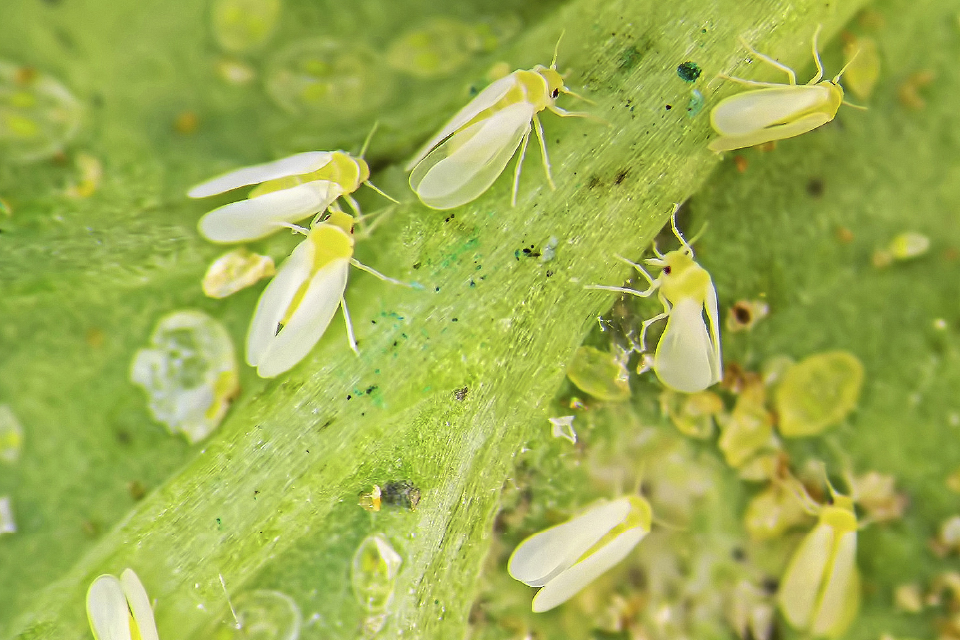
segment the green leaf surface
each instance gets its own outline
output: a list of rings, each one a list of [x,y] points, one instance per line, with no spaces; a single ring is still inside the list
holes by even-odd
[[[866,113],[842,108],[835,122],[766,153],[747,149],[745,172],[707,152],[709,107],[738,88],[713,78],[718,72],[780,81],[748,61],[737,36],[810,76],[809,37],[821,22],[827,72],[841,68],[835,35],[864,3],[675,2],[468,3],[449,10],[467,24],[509,15],[522,27],[442,79],[412,79],[382,63],[367,71],[371,88],[387,92],[381,103],[338,114],[289,113],[264,88],[276,52],[304,38],[333,37],[346,50],[386,51],[391,40],[439,9],[421,0],[366,4],[287,2],[270,42],[242,57],[258,74],[247,86],[228,85],[215,72],[224,55],[211,32],[209,6],[187,2],[11,1],[2,8],[0,56],[59,78],[84,104],[82,127],[61,158],[25,166],[0,159],[0,194],[13,212],[0,215],[0,403],[10,404],[27,432],[24,453],[16,467],[0,466],[0,495],[12,496],[19,531],[0,540],[0,637],[90,637],[82,600],[95,575],[134,567],[154,600],[160,637],[190,637],[228,609],[218,575],[233,593],[274,588],[292,596],[304,614],[303,638],[354,638],[365,614],[350,590],[350,558],[367,534],[382,531],[404,559],[382,637],[461,638],[480,586],[504,579],[506,543],[536,530],[517,525],[499,542],[492,528],[506,478],[522,481],[533,460],[534,494],[564,513],[599,493],[551,456],[547,422],[568,361],[614,297],[582,286],[621,283],[628,271],[613,255],[637,258],[666,220],[672,204],[694,195],[685,230],[710,225],[696,249],[719,291],[722,314],[737,299],[765,296],[772,313],[751,332],[724,336],[725,361],[755,368],[768,357],[846,348],[864,361],[865,383],[858,412],[826,438],[790,442],[793,456],[846,459],[854,469],[893,473],[912,499],[905,519],[860,534],[865,608],[849,637],[874,638],[883,633],[933,635],[931,621],[891,610],[892,587],[911,579],[926,583],[944,564],[929,554],[926,541],[957,504],[943,480],[960,462],[955,436],[958,340],[958,131],[960,25],[949,3],[889,0],[875,7],[885,26],[850,25],[880,42],[882,77]],[[303,364],[273,381],[241,369],[242,394],[215,435],[193,448],[150,419],[143,396],[128,380],[130,363],[160,317],[176,309],[200,309],[223,321],[240,347],[260,286],[219,301],[204,298],[198,284],[209,261],[223,251],[195,234],[196,219],[227,196],[198,204],[182,196],[189,185],[226,170],[308,149],[357,149],[376,119],[381,125],[368,154],[378,186],[404,201],[356,250],[360,261],[424,289],[397,288],[355,271],[346,295],[361,347],[359,359],[348,350],[338,319]],[[448,213],[419,207],[399,168],[412,151],[487,81],[488,68],[503,60],[512,69],[547,63],[563,29],[558,62],[571,87],[597,103],[584,107],[606,121],[543,117],[557,190],[550,191],[531,147],[514,209],[507,175],[479,200]],[[595,417],[597,449],[615,450],[633,427],[671,428],[655,411],[656,386],[645,378],[634,385],[635,404],[605,409]],[[423,491],[418,510],[363,511],[356,495],[392,480],[409,480]],[[928,234],[934,247],[922,258],[878,270],[869,262],[873,251],[906,229]],[[746,490],[723,470],[706,522],[736,532]],[[104,181],[89,199],[65,196],[79,152],[101,160]],[[898,92],[911,73],[935,71],[920,111],[904,106]],[[281,260],[297,240],[282,233],[253,247]],[[528,608],[530,591],[504,589],[503,616]],[[677,77],[677,65],[691,59],[705,71],[694,85]],[[566,628],[563,610],[532,620],[550,633]],[[706,108],[691,117],[686,110],[694,86],[704,93]],[[529,258],[553,238],[560,240],[552,262]],[[186,112],[199,118],[196,132],[179,132],[174,123]],[[370,192],[357,194],[367,212],[385,203]],[[138,502],[128,486],[133,481],[149,490]],[[728,635],[719,619],[708,637]],[[708,443],[700,454],[720,459]]]

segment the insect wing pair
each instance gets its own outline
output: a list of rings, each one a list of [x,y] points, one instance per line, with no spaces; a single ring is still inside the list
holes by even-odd
[[[342,196],[348,196],[369,178],[369,171],[364,160],[342,151],[330,152],[313,151],[297,154],[272,162],[241,168],[198,185],[187,192],[190,198],[203,198],[246,186],[259,184],[246,199],[227,204],[209,212],[201,218],[198,227],[202,236],[216,243],[230,243],[257,240],[273,233],[285,226],[324,211]]]
[[[87,594],[87,612],[90,625],[96,640],[159,640],[152,608],[146,592],[135,572],[128,568],[124,570],[119,579],[111,574],[100,575],[91,585]]]
[[[649,504],[640,496],[630,496],[599,505],[571,520],[528,537],[514,551],[508,563],[508,572],[514,578],[530,586],[542,587],[535,596],[532,605],[533,612],[542,612],[555,608],[575,595],[602,574],[624,559],[650,531],[652,514]]]
[[[246,348],[248,364],[257,368],[258,375],[265,378],[274,377],[292,368],[310,352],[328,327],[338,307],[343,305],[351,348],[356,349],[343,298],[354,247],[352,232],[353,217],[346,213],[335,212],[324,222],[317,224],[307,232],[307,236],[283,263],[260,297],[248,332]]]
[[[465,107],[451,118],[408,164],[406,169],[411,170],[410,185],[424,204],[434,209],[449,209],[470,202],[486,191],[503,171],[519,147],[520,154],[515,171],[512,200],[515,205],[520,171],[530,134],[532,123],[536,130],[548,183],[553,187],[548,156],[538,113],[547,109],[561,116],[582,116],[556,107],[555,100],[561,93],[575,95],[565,87],[562,75],[556,69],[556,53],[550,67],[539,65],[530,70],[518,70],[494,82],[483,90]]]
[[[856,562],[857,533],[858,525],[852,501],[850,497],[834,494],[834,505],[820,507],[817,525],[809,532],[795,552],[781,581],[777,598],[781,610],[788,622],[795,628],[808,631],[814,636],[835,637],[842,636],[858,613],[860,598],[860,580]]]
[[[743,46],[756,58],[788,74],[788,84],[759,82],[726,76],[721,77],[756,88],[724,99],[711,111],[711,125],[722,136],[710,142],[708,147],[715,152],[720,152],[758,145],[763,143],[797,136],[819,127],[834,119],[839,108],[844,102],[844,93],[839,81],[846,67],[831,80],[821,81],[824,72],[817,46],[820,29],[819,25],[813,37],[813,55],[819,72],[805,85],[797,85],[794,71],[769,57],[756,51],[744,41]]]

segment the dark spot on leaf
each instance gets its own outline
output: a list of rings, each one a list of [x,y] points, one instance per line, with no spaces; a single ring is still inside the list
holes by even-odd
[[[806,185],[806,189],[809,195],[815,198],[821,197],[824,193],[825,187],[823,180],[816,178],[811,178]]]

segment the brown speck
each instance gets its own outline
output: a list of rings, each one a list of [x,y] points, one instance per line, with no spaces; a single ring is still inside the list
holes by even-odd
[[[748,160],[744,156],[740,155],[735,155],[733,159],[734,164],[739,173],[743,173],[747,170],[748,164]]]
[[[628,174],[629,170],[625,169],[620,171],[617,175],[615,179],[614,184],[619,185],[622,183]]]
[[[757,146],[756,148],[763,152],[772,152],[776,147],[778,141],[774,140],[762,144]]]
[[[851,243],[854,239],[854,235],[851,230],[845,227],[838,227],[836,230],[836,236],[838,240],[842,243],[847,244]]]
[[[147,491],[145,486],[139,480],[134,480],[129,482],[127,486],[129,494],[134,501],[140,501],[145,496]]]
[[[926,103],[919,91],[932,83],[936,79],[936,74],[930,70],[923,70],[912,73],[898,88],[898,98],[902,105],[912,110],[918,111],[925,108]]]
[[[195,112],[189,110],[180,113],[176,118],[174,122],[174,128],[176,132],[186,135],[194,133],[199,126],[199,118]]]
[[[97,348],[101,347],[104,343],[105,335],[102,330],[95,328],[91,328],[86,332],[85,339],[87,343],[90,347]]]
[[[456,400],[461,402],[464,401],[468,394],[469,390],[467,386],[463,387],[455,390],[454,395]]]
[[[38,74],[35,68],[28,66],[24,66],[17,69],[14,75],[14,81],[18,84],[27,85],[33,82],[36,78]]]
[[[806,186],[807,193],[814,198],[818,198],[823,195],[825,186],[823,181],[818,178],[811,178],[808,182]]]

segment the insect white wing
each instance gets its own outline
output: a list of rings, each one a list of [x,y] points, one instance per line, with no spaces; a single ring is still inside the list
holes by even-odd
[[[626,518],[630,509],[630,504],[625,498],[598,506],[567,522],[548,529],[524,540],[513,553],[508,563],[508,573],[514,578],[530,586],[542,586],[568,567],[612,529]]]
[[[779,600],[784,615],[794,628],[805,629],[809,624],[820,593],[820,589],[831,553],[834,542],[834,529],[827,525],[818,525],[805,538],[793,558],[780,585]]]
[[[812,620],[811,632],[816,635],[831,635],[831,631],[836,628],[845,629],[848,623],[846,616],[851,615],[856,611],[856,607],[850,605],[850,596],[859,598],[859,575],[856,566],[857,533],[853,531],[844,533],[837,542],[831,569],[824,577],[826,581],[820,600],[820,604],[816,617]]]
[[[711,280],[707,289],[704,303],[704,307],[710,327],[710,332],[713,349],[711,350],[712,362],[712,369],[715,382],[719,382],[723,377],[722,368],[721,346],[719,330],[719,321],[718,300],[716,290]]]
[[[410,178],[411,185],[425,204],[436,209],[449,209],[473,200],[485,191],[496,180],[515,153],[523,138],[529,134],[535,110],[534,106],[526,102],[520,102],[509,106],[455,134],[429,154],[414,170]]]
[[[710,338],[702,314],[703,304],[694,298],[681,298],[670,310],[666,327],[658,345],[654,359],[654,371],[663,383],[677,391],[688,393],[694,393],[705,389],[717,381],[716,376],[718,366],[715,347]]]
[[[255,240],[276,232],[282,223],[291,223],[323,210],[344,193],[342,187],[333,181],[316,180],[285,189],[269,192],[263,195],[230,203],[211,211],[202,217],[198,225],[201,235],[214,242],[229,243]]]
[[[135,572],[128,568],[121,573],[120,581],[141,640],[159,640],[152,608],[146,591]]]
[[[261,294],[249,328],[246,347],[246,357],[248,365],[256,367],[260,363],[265,352],[278,333],[278,326],[285,316],[290,305],[303,283],[309,278],[314,255],[313,242],[305,241],[299,244],[282,264],[274,277]]]
[[[127,601],[120,580],[112,575],[100,575],[91,585],[87,594],[87,612],[90,625],[96,640],[131,640],[131,634]]]
[[[722,136],[713,140],[708,144],[708,148],[715,152],[721,152],[753,146],[773,141],[791,138],[813,130],[831,121],[832,117],[827,114],[818,112],[809,114],[789,123],[765,128],[754,133],[737,136]]]
[[[325,152],[316,151],[300,153],[271,162],[246,167],[232,171],[195,186],[186,194],[191,198],[202,198],[232,190],[240,187],[259,183],[288,176],[300,175],[318,170],[330,162],[333,156],[333,152]]]
[[[406,165],[405,170],[410,171],[437,145],[466,124],[481,112],[497,103],[517,84],[515,73],[511,74],[493,82],[485,88],[469,103],[451,118],[435,136],[424,145],[413,159]]]
[[[346,285],[350,263],[348,259],[339,259],[332,261],[318,270],[311,278],[306,291],[288,322],[269,344],[265,351],[261,356],[257,367],[258,375],[265,378],[274,377],[290,369],[303,359],[316,344],[327,328],[341,302]]]
[[[820,85],[804,86],[787,85],[782,88],[768,88],[740,93],[724,100],[711,112],[711,123],[716,131],[725,136],[735,136],[756,133],[758,130],[791,120],[798,114],[829,101],[830,90]]]
[[[537,593],[533,600],[532,607],[533,612],[544,612],[562,604],[627,556],[648,532],[640,526],[623,533],[579,563],[575,564],[552,579]]]

